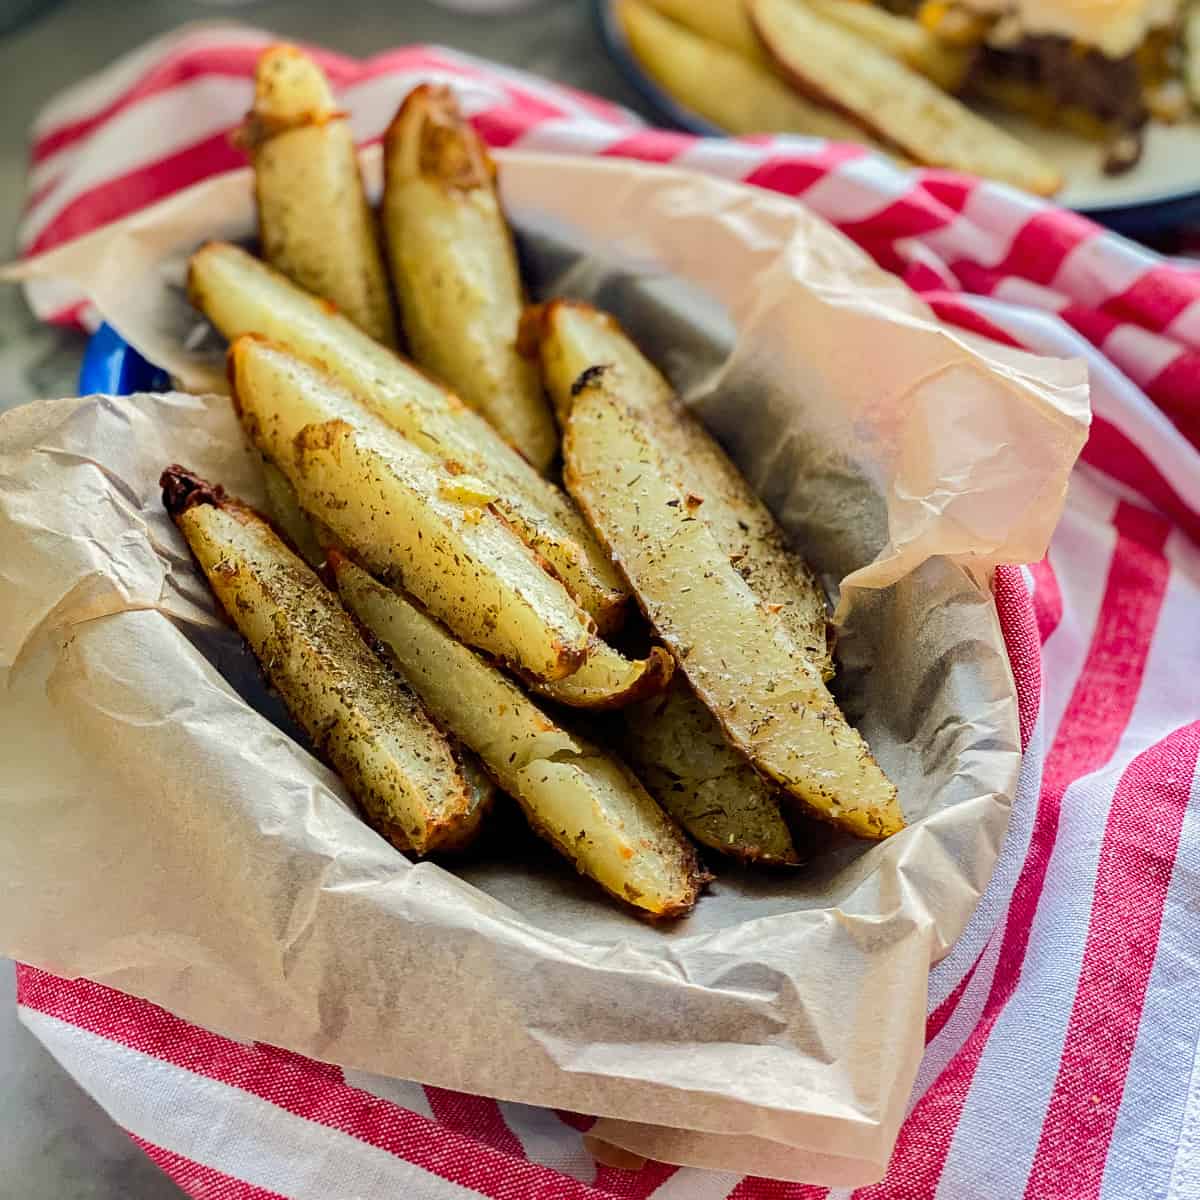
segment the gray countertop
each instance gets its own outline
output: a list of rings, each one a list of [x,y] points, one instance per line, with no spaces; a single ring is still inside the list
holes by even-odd
[[[197,3],[193,0],[65,0],[44,5],[44,13],[0,39],[0,70],[6,102],[0,106],[0,229],[7,258],[24,193],[27,131],[32,118],[43,103],[68,84],[99,69],[128,48],[184,22],[202,19],[236,20],[361,56],[409,42],[439,42],[562,80],[636,107],[635,99],[597,47],[586,0],[549,0],[512,17],[469,17],[414,0],[341,0],[336,4],[306,2]],[[181,1195],[16,1021],[11,963],[0,963],[0,1200],[154,1200]],[[0,288],[0,411],[40,396],[72,394],[83,344],[82,335],[37,326],[14,288]]]

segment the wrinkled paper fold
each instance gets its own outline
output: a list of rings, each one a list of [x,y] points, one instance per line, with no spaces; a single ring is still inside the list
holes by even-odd
[[[454,870],[408,862],[359,820],[335,777],[288,734],[289,721],[213,603],[157,496],[161,467],[177,460],[257,502],[256,466],[224,397],[180,393],[40,402],[0,417],[0,741],[4,746],[1,951],[67,976],[87,975],[233,1037],[262,1040],[358,1070],[598,1115],[596,1142],[668,1161],[853,1187],[883,1175],[922,1050],[928,970],[960,933],[988,879],[1005,830],[1020,760],[1015,691],[988,585],[990,567],[1043,554],[1089,420],[1083,365],[1031,357],[939,326],[921,301],[818,219],[780,196],[675,170],[515,153],[501,154],[501,179],[534,296],[568,293],[610,307],[663,365],[842,599],[839,695],[899,787],[910,828],[881,845],[839,844],[812,866],[792,874],[724,869],[691,918],[655,929],[618,910],[549,855],[485,857]],[[248,171],[216,178],[6,274],[82,284],[109,323],[190,391],[223,386],[219,345],[185,302],[185,255],[208,237],[246,238],[254,228]],[[365,152],[368,175],[377,187],[378,152]]]

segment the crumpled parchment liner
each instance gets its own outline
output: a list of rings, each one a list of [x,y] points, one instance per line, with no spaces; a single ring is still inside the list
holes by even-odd
[[[356,1069],[599,1115],[597,1140],[664,1160],[852,1187],[882,1176],[922,1049],[927,971],[960,932],[988,878],[1004,833],[1019,763],[1015,694],[986,579],[991,564],[1041,556],[1088,422],[1083,366],[1018,354],[939,327],[915,297],[812,215],[767,193],[659,167],[504,153],[501,178],[536,296],[563,291],[608,305],[660,360],[831,583],[843,580],[840,696],[898,785],[911,828],[878,847],[846,842],[794,875],[724,869],[691,918],[663,930],[631,919],[550,856],[473,862],[455,871],[407,861],[360,822],[335,778],[285,732],[291,725],[212,602],[158,499],[157,474],[176,459],[258,501],[259,484],[227,400],[182,394],[42,402],[0,417],[0,741],[5,747],[0,950],[64,975],[87,975],[234,1037],[258,1039]],[[184,255],[207,236],[247,237],[253,230],[248,172],[214,179],[8,274],[73,278],[126,337],[190,388],[220,382],[219,351],[182,298]],[[364,156],[377,184],[378,153]]]

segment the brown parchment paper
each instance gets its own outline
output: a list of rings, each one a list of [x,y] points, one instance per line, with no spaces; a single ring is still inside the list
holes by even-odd
[[[213,603],[159,502],[157,474],[179,460],[257,502],[257,472],[225,398],[181,393],[43,401],[0,417],[0,799],[1,950],[64,975],[94,978],[236,1038],[259,1039],[352,1068],[601,1116],[591,1136],[610,1147],[675,1162],[853,1187],[882,1176],[922,1049],[927,973],[960,932],[987,881],[1004,833],[1020,760],[1015,694],[987,582],[991,565],[1042,555],[1089,418],[1083,364],[1034,358],[940,327],[919,300],[836,233],[789,200],[715,179],[626,163],[503,153],[500,175],[533,293],[585,296],[611,308],[664,366],[834,588],[841,583],[840,697],[898,786],[910,828],[882,845],[839,843],[793,875],[725,869],[692,916],[666,930],[621,913],[558,861],[520,842],[454,871],[409,862],[359,821],[335,777],[307,752]],[[249,237],[253,227],[249,174],[238,171],[6,273],[79,282],[122,334],[189,389],[220,385],[220,350],[181,292],[186,254],[209,236]],[[367,174],[378,187],[378,153],[366,153]]]

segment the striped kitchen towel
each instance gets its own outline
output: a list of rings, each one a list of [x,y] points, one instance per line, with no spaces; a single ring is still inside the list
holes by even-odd
[[[1192,1200],[1200,1195],[1200,994],[1195,914],[1200,893],[1200,454],[1200,267],[1164,259],[1065,211],[998,185],[939,171],[903,171],[859,147],[788,136],[716,141],[647,128],[615,105],[441,48],[406,47],[360,62],[318,51],[363,142],[378,138],[400,99],[418,80],[449,81],[492,145],[659,160],[795,195],[906,280],[948,322],[1033,351],[1085,357],[1090,365],[1095,422],[1046,560],[997,572],[995,591],[1020,697],[1025,761],[1010,829],[991,883],[963,938],[931,974],[926,1054],[886,1180],[853,1193],[856,1200]],[[23,966],[18,983],[22,1020],[188,1194],[213,1200],[344,1197],[686,1200],[815,1200],[849,1193],[653,1164],[632,1172],[595,1165],[582,1144],[590,1119],[356,1074],[265,1045],[236,1044],[129,996]],[[147,45],[53,101],[35,123],[29,199],[19,237],[24,253],[46,250],[215,172],[243,165],[226,136],[249,105],[254,56],[270,35],[246,28],[191,27]],[[69,288],[35,281],[30,300],[44,319],[86,325],[95,317]]]

